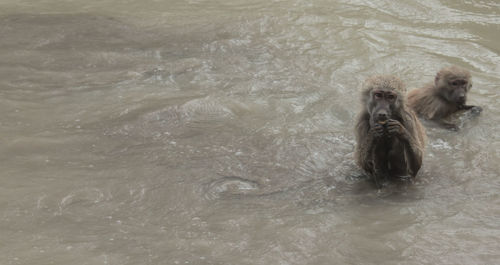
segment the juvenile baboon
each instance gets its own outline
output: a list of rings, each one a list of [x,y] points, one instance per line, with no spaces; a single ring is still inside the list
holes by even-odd
[[[456,66],[452,66],[443,68],[438,72],[433,83],[428,84],[421,88],[411,90],[408,94],[407,98],[409,106],[419,115],[429,120],[434,120],[448,128],[457,129],[455,124],[443,120],[459,110],[469,110],[474,114],[479,114],[483,109],[478,106],[466,105],[467,93],[471,88],[472,84],[470,72]]]
[[[425,144],[425,130],[413,111],[408,107],[404,97],[406,90],[403,83],[397,78],[393,76],[374,76],[367,79],[363,84],[362,97],[362,109],[359,115],[355,129],[357,141],[355,156],[358,165],[373,177],[376,186],[381,187],[382,182],[388,178],[407,176],[415,177],[421,166]]]

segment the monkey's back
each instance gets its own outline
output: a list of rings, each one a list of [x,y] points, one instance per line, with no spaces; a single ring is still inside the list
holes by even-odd
[[[449,105],[446,101],[442,100],[440,96],[436,96],[435,88],[433,84],[429,84],[421,88],[418,88],[410,90],[407,96],[407,102],[409,106],[416,114],[425,118],[429,120],[435,120],[443,118],[449,115],[454,111],[454,107]]]

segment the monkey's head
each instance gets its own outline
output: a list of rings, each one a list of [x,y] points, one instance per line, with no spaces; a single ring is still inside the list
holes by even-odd
[[[383,124],[389,119],[393,119],[402,112],[401,110],[404,106],[404,94],[406,93],[406,89],[402,81],[395,76],[385,75],[371,76],[363,83],[363,93],[362,102],[370,116],[370,123],[372,126],[376,123]]]
[[[471,76],[469,71],[455,66],[447,67],[440,70],[437,74],[435,78],[435,84],[436,92],[440,97],[444,99],[448,102],[456,104],[460,106],[466,103],[467,92],[469,91],[472,86]]]

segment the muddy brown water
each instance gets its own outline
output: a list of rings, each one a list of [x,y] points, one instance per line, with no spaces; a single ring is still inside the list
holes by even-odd
[[[500,4],[495,0],[447,1],[325,1],[195,1],[116,1],[17,1],[9,0],[0,2],[0,264],[480,264],[500,263],[500,114],[498,90],[500,82]],[[393,183],[377,191],[353,162],[353,125],[359,106],[359,85],[369,74],[396,73],[411,89],[432,80],[437,69],[453,63],[472,71],[474,85],[468,101],[485,108],[481,116],[464,123],[460,132],[451,132],[427,123],[428,143],[423,167],[414,183]]]

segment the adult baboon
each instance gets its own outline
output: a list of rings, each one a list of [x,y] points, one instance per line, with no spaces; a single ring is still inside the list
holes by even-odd
[[[408,107],[404,97],[406,90],[403,83],[397,78],[393,76],[374,76],[367,79],[363,84],[362,99],[362,109],[359,115],[355,129],[357,141],[355,156],[358,165],[373,177],[376,186],[380,187],[383,181],[390,177],[410,176],[415,177],[421,166],[425,144],[425,130],[413,111]]]
[[[470,110],[472,114],[479,114],[483,109],[478,106],[466,105],[467,93],[470,89],[472,85],[470,71],[454,66],[443,68],[438,72],[433,83],[428,84],[421,88],[411,90],[408,94],[407,98],[409,106],[418,114],[429,120],[434,120],[449,128],[458,129],[455,124],[443,120],[459,110]]]

